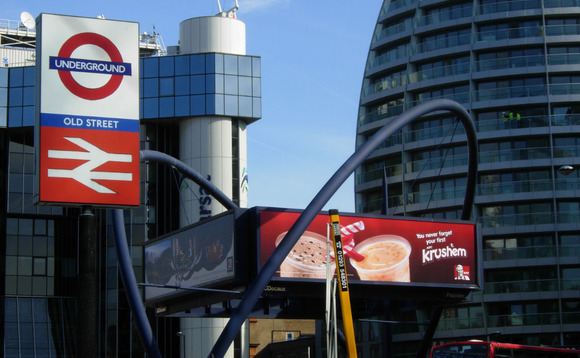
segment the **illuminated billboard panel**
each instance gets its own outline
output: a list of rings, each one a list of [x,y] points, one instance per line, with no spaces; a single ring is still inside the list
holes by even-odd
[[[235,262],[235,217],[234,213],[227,213],[187,227],[146,243],[144,251],[145,259],[145,300],[151,300],[173,295],[185,291],[169,287],[181,287],[186,288],[201,287],[230,281],[236,277],[237,269]]]
[[[340,214],[340,220],[342,237],[346,260],[349,282],[393,283],[415,285],[436,285],[468,287],[477,288],[479,283],[478,270],[477,238],[476,224],[458,221],[448,222],[419,219],[354,216],[354,214]],[[326,241],[329,218],[328,214],[318,214],[281,265],[275,276],[278,280],[298,281],[306,279],[324,279],[326,274]],[[258,217],[260,258],[259,268],[263,266],[278,244],[300,215],[300,212],[279,211],[268,209],[259,211]]]

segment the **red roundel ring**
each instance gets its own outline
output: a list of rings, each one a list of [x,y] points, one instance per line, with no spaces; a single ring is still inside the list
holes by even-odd
[[[111,62],[123,62],[122,56],[116,46],[107,38],[101,35],[94,33],[87,32],[77,34],[71,37],[64,43],[57,56],[64,58],[70,58],[71,54],[79,47],[88,44],[97,46],[101,48],[107,53],[110,58]],[[100,88],[88,88],[81,85],[74,79],[70,71],[65,71],[59,70],[58,73],[62,82],[69,91],[79,97],[89,100],[99,100],[107,97],[115,92],[122,82],[122,75],[112,75],[108,82]]]

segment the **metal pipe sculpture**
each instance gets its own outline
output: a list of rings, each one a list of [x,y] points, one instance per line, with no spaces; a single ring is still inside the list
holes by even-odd
[[[122,209],[113,209],[112,216],[116,250],[118,259],[119,269],[130,307],[135,319],[139,334],[144,345],[148,356],[155,358],[161,358],[160,352],[154,337],[152,331],[142,300],[135,277],[132,264],[126,236]],[[214,185],[184,163],[166,154],[160,152],[148,150],[141,150],[140,155],[142,161],[155,161],[163,163],[173,167],[185,176],[204,188],[212,196],[228,209],[233,209],[238,207],[227,196]]]
[[[361,165],[363,161],[389,137],[404,126],[426,114],[436,111],[449,111],[458,115],[466,131],[468,150],[468,163],[467,186],[461,219],[468,220],[471,216],[475,191],[477,168],[477,139],[474,125],[466,109],[457,102],[445,99],[439,99],[424,103],[412,108],[400,115],[380,129],[351,156],[345,162],[327,182],[305,209],[283,239],[262,268],[244,296],[225,327],[209,355],[210,358],[219,358],[223,357],[260,296],[280,265],[315,217],[350,175]],[[425,336],[424,341],[432,338]]]

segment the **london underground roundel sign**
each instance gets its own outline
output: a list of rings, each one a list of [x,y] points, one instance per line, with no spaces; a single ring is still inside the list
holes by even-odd
[[[124,63],[120,52],[113,42],[104,36],[96,33],[88,32],[84,32],[72,36],[65,42],[60,49],[57,57],[51,56],[49,60],[49,68],[52,70],[57,70],[60,79],[65,87],[73,94],[81,98],[88,100],[98,100],[103,99],[111,95],[119,88],[124,76],[131,75],[131,63]],[[110,79],[104,85],[94,88],[90,88],[82,85],[73,77],[72,72],[86,72],[103,75],[109,75]],[[93,45],[103,50],[108,56],[111,61],[105,61],[73,58],[72,55],[75,50],[86,45]]]
[[[70,61],[72,53],[78,48],[84,45],[94,45],[99,47],[104,50],[109,57],[112,63],[118,63],[121,69],[126,68],[122,58],[121,54],[117,48],[110,40],[103,36],[95,33],[86,32],[75,35],[68,39],[62,46],[54,63],[57,64],[65,64],[67,59]],[[111,74],[111,77],[106,84],[98,88],[89,88],[82,85],[77,82],[72,75],[71,71],[67,69],[58,69],[59,76],[62,82],[69,91],[79,97],[89,100],[99,100],[107,97],[117,90],[122,81],[123,76],[119,74]],[[109,69],[110,72],[114,67],[99,61],[87,62],[74,62],[70,63],[76,68],[87,69],[93,69],[96,71]]]

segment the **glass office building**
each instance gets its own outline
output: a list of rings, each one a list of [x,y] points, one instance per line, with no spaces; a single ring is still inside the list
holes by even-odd
[[[475,123],[479,145],[479,172],[472,220],[480,224],[482,234],[484,281],[482,291],[474,293],[468,302],[444,309],[435,337],[436,341],[464,339],[489,339],[535,345],[577,346],[580,339],[580,233],[580,7],[579,0],[453,0],[384,0],[371,42],[362,86],[356,143],[358,147],[379,129],[407,109],[429,100],[444,98],[459,102],[469,111]],[[355,190],[357,212],[379,213],[383,199],[382,176],[387,172],[388,214],[443,219],[458,219],[461,213],[466,184],[467,158],[466,136],[463,128],[453,116],[439,112],[425,116],[396,133],[374,152],[356,172]],[[399,355],[411,352],[423,328],[394,325],[394,337]],[[399,320],[421,321],[421,317],[399,314]],[[560,168],[566,165],[574,167],[565,171]]]
[[[31,53],[35,51],[17,47],[9,49],[0,69],[0,315],[0,350],[2,357],[74,357],[76,350],[76,332],[89,322],[76,322],[76,311],[84,307],[77,301],[77,254],[79,239],[79,215],[82,209],[51,206],[35,206],[33,196],[34,156],[35,68],[33,61],[11,62],[10,52]],[[234,153],[240,153],[241,140],[236,131],[261,118],[261,58],[253,56],[210,53],[161,56],[152,48],[149,36],[141,43],[140,82],[141,149],[156,150],[179,158],[180,142],[179,123],[181,119],[222,115],[232,120],[232,130],[228,138]],[[144,352],[130,312],[122,282],[118,273],[116,252],[109,213],[107,209],[95,209],[97,226],[99,266],[99,328],[99,357],[144,357]],[[179,173],[170,167],[155,163],[141,163],[141,206],[125,212],[125,224],[137,281],[143,283],[143,243],[180,227],[180,212],[184,192],[190,190],[183,182]],[[150,321],[163,357],[177,357],[180,353],[180,320],[173,318],[155,318],[151,312]],[[232,200],[238,204],[243,196],[240,180],[231,182]],[[233,170],[242,170],[235,154],[232,160]],[[25,30],[30,43],[34,43],[34,31]],[[18,23],[16,29],[25,29]]]

